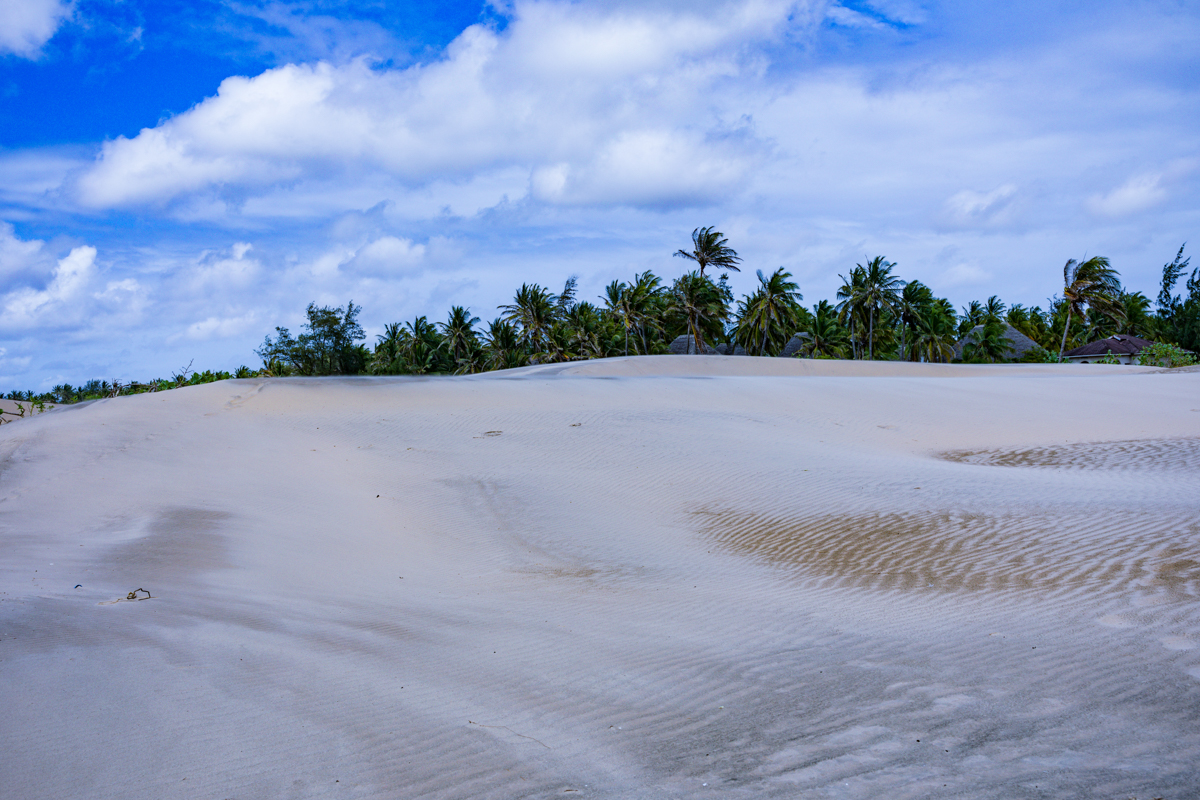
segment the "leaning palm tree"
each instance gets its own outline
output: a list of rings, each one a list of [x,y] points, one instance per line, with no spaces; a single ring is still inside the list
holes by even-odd
[[[631,309],[631,294],[630,287],[622,281],[614,280],[606,288],[603,297],[606,309],[611,316],[620,324],[624,331],[624,355],[628,356],[629,333],[633,325],[633,315]]]
[[[699,275],[703,278],[705,268],[709,266],[716,268],[740,271],[737,265],[741,260],[736,251],[727,246],[727,241],[722,233],[713,229],[715,226],[695,229],[692,234],[693,246],[692,251],[678,250],[672,255],[694,261],[698,266]]]
[[[1121,286],[1118,272],[1111,267],[1107,258],[1097,256],[1080,263],[1073,259],[1067,261],[1064,267],[1064,281],[1063,302],[1065,306],[1066,316],[1058,359],[1062,360],[1072,316],[1083,317],[1085,306],[1115,320],[1123,321],[1125,313],[1121,301]]]

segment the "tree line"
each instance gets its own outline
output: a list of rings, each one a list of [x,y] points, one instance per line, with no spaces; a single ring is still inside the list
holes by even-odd
[[[813,358],[992,363],[1009,360],[1011,352],[1005,325],[1010,325],[1037,343],[1021,360],[1057,362],[1067,349],[1115,334],[1133,335],[1200,352],[1200,268],[1192,270],[1183,245],[1163,269],[1157,300],[1126,290],[1107,258],[1065,262],[1062,291],[1043,306],[1008,305],[995,295],[959,309],[918,280],[901,280],[896,264],[879,255],[855,266],[844,276],[835,298],[806,306],[792,274],[781,267],[769,274],[756,270],[758,283],[750,293],[736,299],[727,279],[730,271],[739,271],[742,260],[720,231],[707,227],[694,229],[690,247],[672,253],[692,267],[669,282],[649,270],[609,284],[595,302],[579,298],[574,275],[556,292],[535,283],[524,283],[493,319],[484,323],[466,307],[453,305],[442,322],[419,316],[410,321],[390,323],[370,347],[358,319],[362,308],[350,301],[345,307],[307,306],[304,326],[297,335],[281,326],[254,352],[263,360],[260,368],[239,367],[236,371],[193,373],[190,367],[169,378],[140,383],[94,380],[76,388],[64,383],[47,392],[9,392],[7,399],[61,403],[166,389],[237,377],[374,374],[379,375],[467,374],[529,365],[628,355],[664,354],[676,337],[689,336],[691,352],[739,352],[760,356],[779,356],[796,336],[795,356]],[[969,337],[960,352],[954,346]]]
[[[266,375],[371,374],[466,374],[528,365],[628,355],[664,354],[676,337],[689,336],[691,352],[740,352],[761,356],[778,356],[797,335],[797,357],[952,362],[994,363],[1009,360],[1012,350],[1004,332],[1009,324],[1038,345],[1021,356],[1024,361],[1056,362],[1066,350],[1113,334],[1126,334],[1200,351],[1200,268],[1190,271],[1183,247],[1164,268],[1157,304],[1138,291],[1126,291],[1106,257],[1065,263],[1062,291],[1043,306],[1008,305],[995,295],[959,309],[918,280],[902,281],[894,263],[879,255],[853,267],[843,279],[834,301],[822,300],[808,307],[791,273],[781,267],[768,275],[758,270],[756,288],[736,301],[728,282],[728,271],[740,271],[741,259],[721,233],[710,227],[693,230],[691,249],[674,252],[694,267],[668,283],[651,271],[633,274],[631,281],[613,280],[595,302],[579,299],[574,276],[557,293],[538,284],[523,284],[495,318],[483,324],[467,307],[453,306],[442,323],[423,317],[389,324],[371,347],[356,319],[361,309],[352,303],[343,308],[309,306],[304,331],[296,337],[282,327],[257,350]],[[1178,282],[1186,276],[1186,294],[1173,293]],[[960,352],[954,346],[968,337]]]

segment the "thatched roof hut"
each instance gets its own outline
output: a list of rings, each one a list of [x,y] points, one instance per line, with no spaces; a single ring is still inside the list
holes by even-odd
[[[1009,342],[1011,348],[1006,355],[1009,360],[1020,360],[1029,350],[1039,347],[1037,343],[1010,324],[1005,323],[1003,335]],[[977,337],[982,333],[983,325],[976,325],[961,339],[954,345],[954,359],[962,359],[965,345],[978,341]]]

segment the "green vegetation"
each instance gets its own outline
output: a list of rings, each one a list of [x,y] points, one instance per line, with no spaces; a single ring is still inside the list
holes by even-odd
[[[1157,342],[1141,351],[1138,364],[1145,366],[1161,366],[1170,368],[1195,365],[1197,361],[1196,356],[1175,345],[1161,342]]]
[[[357,319],[362,309],[351,301],[343,308],[308,305],[304,327],[297,336],[281,326],[255,352],[263,360],[261,369],[239,368],[234,372],[193,372],[189,366],[168,379],[128,383],[93,380],[79,387],[62,384],[47,392],[11,392],[4,397],[29,403],[58,404],[162,390],[232,378],[355,374],[400,375],[466,374],[528,365],[627,355],[663,354],[679,335],[692,335],[696,353],[739,347],[753,355],[778,356],[799,333],[797,357],[949,362],[955,358],[955,344],[978,325],[982,327],[962,351],[962,360],[989,363],[1011,360],[1012,348],[1004,333],[1006,322],[1038,344],[1023,354],[1021,361],[1055,363],[1067,349],[1119,333],[1160,341],[1142,362],[1175,366],[1196,362],[1186,351],[1200,351],[1200,269],[1190,271],[1183,246],[1164,268],[1156,308],[1142,292],[1127,292],[1106,258],[1066,262],[1062,295],[1049,299],[1046,308],[1005,303],[995,296],[970,303],[960,312],[919,281],[903,281],[896,273],[897,265],[880,255],[854,266],[837,291],[836,302],[821,299],[808,310],[793,275],[781,267],[769,275],[758,270],[758,287],[735,303],[725,270],[738,270],[742,260],[722,233],[710,226],[693,230],[691,249],[674,252],[697,267],[668,283],[649,270],[609,284],[596,304],[578,298],[573,275],[558,294],[537,284],[523,283],[510,303],[498,307],[501,315],[484,324],[467,307],[452,306],[444,322],[431,322],[426,316],[389,324],[369,348]],[[1174,294],[1176,283],[1185,278],[1186,294]],[[705,270],[722,270],[715,280]]]

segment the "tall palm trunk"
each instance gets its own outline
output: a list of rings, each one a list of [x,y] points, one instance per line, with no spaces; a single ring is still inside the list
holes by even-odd
[[[874,311],[873,305],[869,310],[869,319],[870,321],[869,325],[868,346],[868,360],[873,360],[873,333]]]
[[[1063,335],[1060,346],[1059,361],[1062,361],[1064,351],[1071,318],[1071,311],[1068,307],[1064,328]]]

